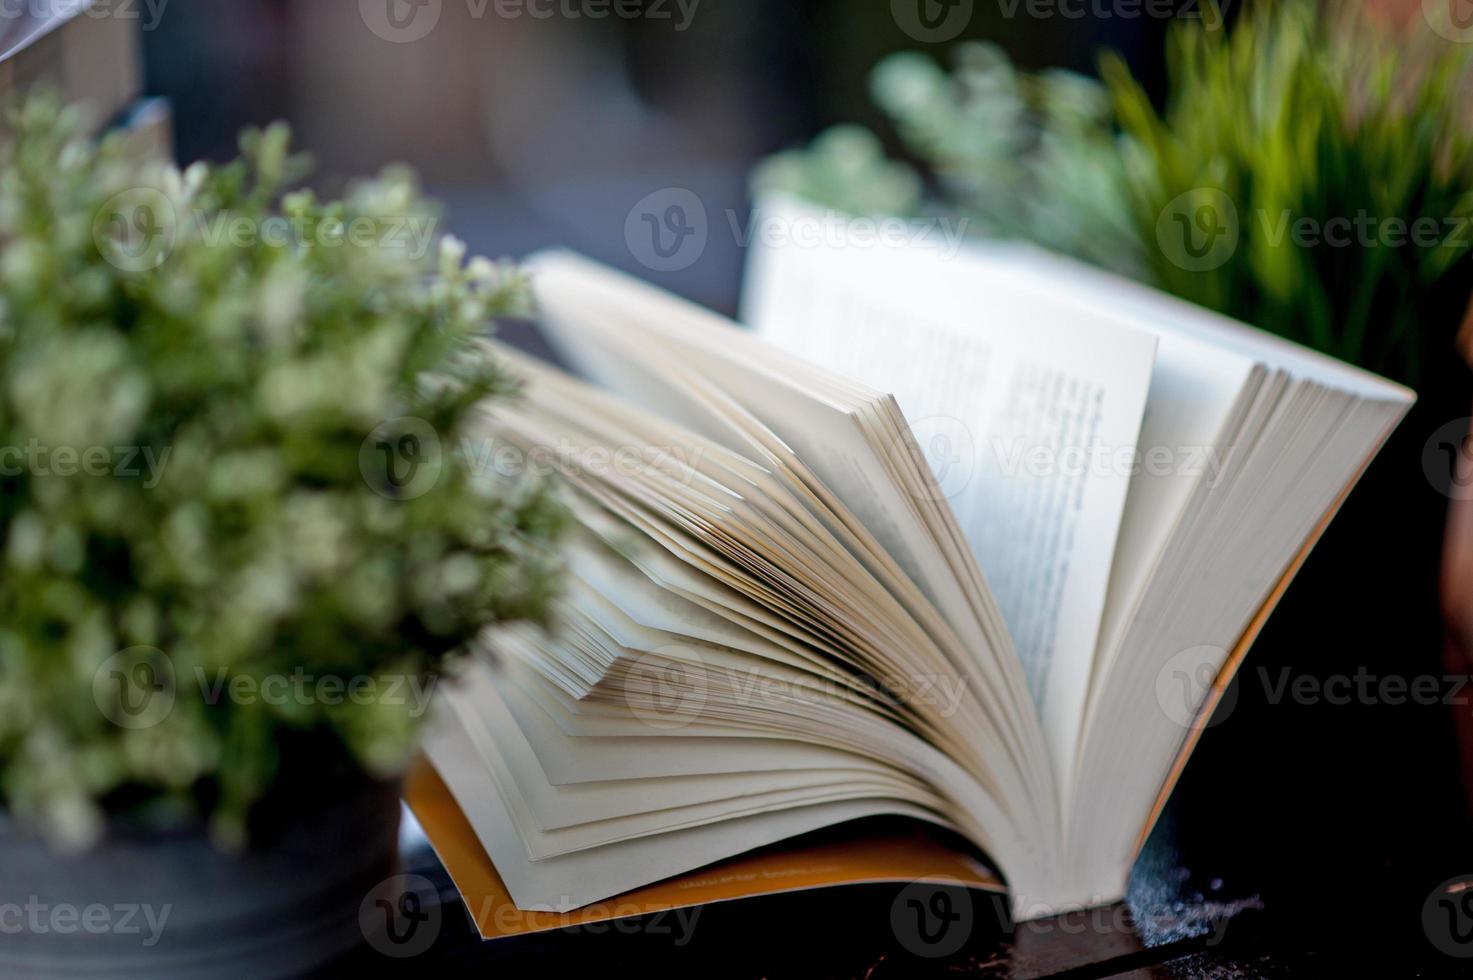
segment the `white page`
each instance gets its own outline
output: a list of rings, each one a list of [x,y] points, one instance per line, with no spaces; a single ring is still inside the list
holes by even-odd
[[[762,814],[599,847],[562,856],[532,861],[518,835],[503,790],[510,776],[492,760],[492,772],[468,736],[455,725],[437,725],[425,734],[425,751],[452,792],[518,907],[562,912],[618,895],[631,889],[760,847],[825,827],[877,815],[909,816],[945,825],[934,813],[893,801],[867,800],[830,803]]]
[[[1027,734],[1036,731],[1036,714],[1025,706],[1024,682],[1014,654],[1008,651],[1005,625],[971,552],[945,536],[945,529],[918,504],[933,503],[940,494],[928,469],[895,435],[877,441],[866,410],[900,416],[893,399],[784,353],[710,313],[570,254],[551,252],[529,260],[543,329],[568,358],[596,376],[605,357],[589,357],[592,347],[583,343],[590,305],[634,332],[643,328],[709,378],[720,379],[722,388],[781,440],[843,501],[899,568],[938,609],[963,642],[963,662],[998,671],[1006,680],[1012,727]]]
[[[1069,282],[1068,295],[1076,305],[1113,310],[1129,318],[1131,323],[1163,336],[1172,334],[1204,343],[1221,352],[1232,353],[1310,381],[1366,399],[1407,406],[1417,398],[1412,390],[1336,358],[1143,284],[1101,270],[1078,261],[1028,245],[1008,244],[986,247],[987,262],[1006,275],[1035,289],[1056,290],[1061,281]]]
[[[1235,448],[1224,442],[1233,411],[1255,368],[1251,359],[1180,337],[1163,334],[1141,439],[1144,460],[1142,470],[1134,477],[1122,524],[1101,633],[1101,654],[1108,654],[1120,638],[1193,495],[1217,486],[1235,460]]]
[[[744,294],[744,317],[763,338],[816,363],[896,396],[998,599],[1029,679],[1055,764],[1069,760],[1083,709],[1154,361],[1156,338],[1101,313],[1088,318],[1017,289],[969,252],[952,255],[912,242],[856,242],[836,219],[780,201],[765,208]],[[824,224],[823,235],[793,235],[806,222]]]

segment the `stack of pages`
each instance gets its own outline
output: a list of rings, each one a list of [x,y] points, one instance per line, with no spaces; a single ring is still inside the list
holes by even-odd
[[[483,442],[496,469],[548,471],[561,486],[577,527],[566,546],[570,576],[554,628],[505,627],[484,637],[484,652],[442,701],[427,753],[510,898],[518,908],[569,912],[818,829],[871,817],[906,817],[960,836],[993,864],[1021,917],[1119,900],[1140,844],[1226,678],[1308,548],[1414,399],[1408,390],[1157,293],[1031,249],[852,240],[852,224],[787,203],[766,207],[743,298],[747,331],[676,297],[571,254],[544,254],[530,261],[544,332],[585,381],[493,344],[527,382],[523,399],[484,416]]]

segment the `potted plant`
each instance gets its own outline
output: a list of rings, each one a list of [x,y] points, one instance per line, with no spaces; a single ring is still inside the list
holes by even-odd
[[[359,904],[393,870],[399,808],[395,779],[409,760],[435,684],[487,623],[544,616],[557,576],[558,509],[540,486],[476,469],[457,448],[485,400],[513,397],[515,382],[471,343],[495,315],[518,311],[526,296],[516,270],[464,255],[464,245],[435,235],[436,216],[403,170],[356,183],[336,202],[291,187],[306,171],[283,126],[243,134],[240,160],[179,170],[139,159],[123,138],[85,142],[74,111],[38,95],[15,108],[0,156],[0,872],[0,972],[41,975],[101,967],[111,975],[274,975],[301,972],[359,941]]]

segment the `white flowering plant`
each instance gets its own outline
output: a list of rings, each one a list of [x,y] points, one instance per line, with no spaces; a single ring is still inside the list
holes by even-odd
[[[222,847],[247,844],[252,808],[269,796],[288,750],[327,744],[356,773],[391,777],[411,759],[425,689],[487,624],[544,617],[560,571],[555,541],[563,516],[544,487],[475,469],[462,446],[473,414],[515,394],[515,382],[474,343],[495,317],[525,308],[526,286],[514,268],[473,258],[451,237],[429,248],[436,215],[402,169],[350,185],[341,201],[291,189],[306,172],[283,125],[243,134],[240,160],[179,170],[142,159],[125,137],[86,141],[75,111],[42,94],[13,107],[0,159],[0,817],[69,847],[95,842],[113,820],[206,821]]]

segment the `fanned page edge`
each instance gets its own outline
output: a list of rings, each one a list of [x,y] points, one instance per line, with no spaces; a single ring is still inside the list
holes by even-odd
[[[1000,879],[970,855],[947,846],[923,831],[808,845],[799,840],[763,848],[564,913],[519,909],[449,788],[430,762],[423,758],[417,761],[405,780],[404,799],[455,886],[482,939],[493,940],[566,929],[713,904],[788,893],[869,884],[899,884],[921,881],[958,885],[1001,895],[1006,891]]]
[[[498,939],[670,911],[708,903],[745,900],[784,893],[868,883],[900,883],[918,880],[931,880],[1005,894],[1006,884],[961,850],[947,851],[952,867],[939,857],[942,845],[928,838],[933,849],[914,855],[916,863],[879,872],[875,867],[823,865],[825,859],[833,859],[832,848],[777,845],[670,878],[567,913],[518,910],[493,864],[443,780],[426,759],[419,760],[406,779],[404,798],[456,887],[483,940]],[[1266,623],[1344,503],[1380,451],[1379,443],[1297,554],[1222,667],[1140,833],[1136,853],[1144,846],[1182,775],[1214,711]],[[823,868],[825,873],[812,872],[804,882],[777,881],[779,862]],[[864,843],[872,853],[896,844],[896,839],[876,838]],[[1123,893],[1098,904],[1107,905],[1123,899]],[[1395,429],[1395,421],[1386,431],[1386,438]]]
[[[1231,652],[1213,682],[1153,804],[1137,841],[1136,852],[1137,857],[1148,841],[1203,734],[1209,726],[1212,716],[1262,631],[1304,565],[1352,493],[1403,419],[1411,404],[1407,402],[1395,415],[1360,467],[1346,484],[1338,497],[1308,537]]]

